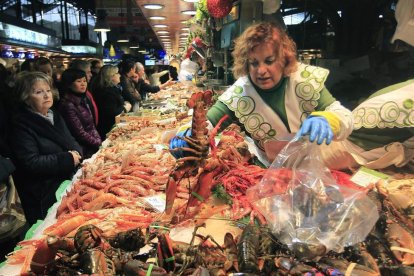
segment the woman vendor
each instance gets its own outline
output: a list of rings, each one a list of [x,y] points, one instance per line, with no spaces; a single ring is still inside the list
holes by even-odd
[[[340,104],[327,90],[324,84],[330,71],[322,68],[299,63],[296,58],[296,49],[295,44],[285,32],[271,23],[265,22],[248,27],[235,42],[235,48],[232,54],[234,58],[233,74],[238,79],[218,100],[209,110],[207,116],[213,127],[227,113],[231,119],[224,122],[223,128],[233,122],[238,122],[263,151],[265,141],[278,139],[292,133],[302,136],[309,135],[309,140],[313,142],[330,144],[332,140],[343,140],[347,138],[352,130],[353,121],[351,112]],[[176,137],[170,140],[170,148],[173,155],[178,158],[183,156],[183,151],[174,149],[185,145],[182,139]],[[190,129],[182,129],[176,136],[190,135]]]

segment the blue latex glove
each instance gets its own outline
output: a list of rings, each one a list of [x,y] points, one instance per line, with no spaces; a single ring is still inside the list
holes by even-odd
[[[185,147],[189,147],[188,143],[181,139],[176,137],[183,137],[190,136],[191,134],[191,128],[187,128],[189,129],[186,129],[177,133],[175,137],[173,137],[170,141],[169,148],[172,155],[176,158],[181,158],[185,156],[185,155],[184,151],[180,150],[171,151],[173,150],[173,149]]]
[[[317,145],[321,145],[325,139],[328,146],[334,137],[333,132],[327,120],[323,117],[314,116],[316,117],[308,117],[303,123],[299,131],[296,136],[299,137],[309,135],[310,142],[314,142],[317,138]]]

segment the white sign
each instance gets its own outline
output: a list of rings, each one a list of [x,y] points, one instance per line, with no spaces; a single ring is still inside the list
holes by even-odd
[[[95,54],[97,53],[97,49],[95,47],[82,45],[63,45],[61,46],[62,50],[72,53],[80,53]]]
[[[379,172],[374,170],[369,169],[365,167],[360,167],[356,173],[352,176],[350,180],[357,184],[361,186],[366,187],[370,184],[374,184],[375,183],[381,179],[387,179],[391,178],[390,176]]]
[[[46,46],[50,44],[49,42],[51,37],[48,35],[41,33],[29,30],[23,28],[8,24],[4,23],[0,23],[1,26],[2,24],[2,30],[4,31],[5,37],[5,38],[23,41],[35,44],[44,45]]]

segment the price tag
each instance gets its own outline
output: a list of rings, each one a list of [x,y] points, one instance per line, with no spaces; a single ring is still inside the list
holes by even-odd
[[[376,183],[377,181],[381,179],[385,180],[391,178],[391,176],[387,175],[371,169],[369,169],[365,167],[360,167],[358,171],[351,177],[351,181],[361,186],[365,187],[372,183]]]
[[[165,194],[161,194],[155,196],[145,197],[144,200],[156,210],[160,212],[164,212],[166,203],[166,199]]]

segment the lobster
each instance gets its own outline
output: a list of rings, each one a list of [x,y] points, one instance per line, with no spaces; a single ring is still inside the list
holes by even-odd
[[[210,273],[210,275],[223,275],[227,272],[232,271],[236,271],[237,264],[236,257],[237,248],[233,237],[230,233],[226,233],[223,246],[219,245],[211,235],[204,236],[197,234],[197,230],[201,227],[205,227],[205,223],[195,226],[190,243],[172,241],[167,233],[160,233],[158,236],[157,252],[159,264],[168,271],[178,275],[188,275],[189,272],[202,267],[206,268]],[[200,239],[200,243],[195,245],[195,238]]]
[[[227,115],[222,118],[212,132],[208,136],[207,121],[207,112],[213,101],[212,98],[214,92],[211,91],[193,93],[186,106],[193,109],[193,114],[191,130],[191,135],[188,137],[176,137],[185,141],[190,146],[188,147],[173,149],[170,151],[181,150],[188,155],[177,160],[177,164],[170,175],[167,183],[166,194],[166,205],[165,210],[166,214],[170,214],[176,197],[177,190],[177,186],[182,179],[198,175],[198,180],[187,204],[187,208],[195,206],[198,202],[203,201],[208,197],[211,189],[211,184],[214,177],[221,171],[215,162],[208,170],[207,158],[209,154],[210,146],[215,150],[215,145],[214,138],[222,123],[227,119]]]

